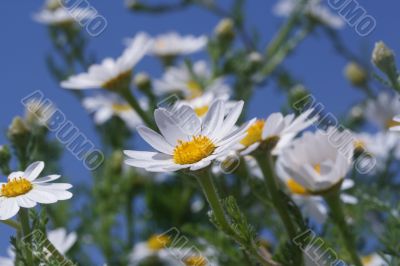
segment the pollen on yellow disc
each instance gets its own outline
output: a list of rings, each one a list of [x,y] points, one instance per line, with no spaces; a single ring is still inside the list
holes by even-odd
[[[206,266],[207,264],[207,259],[205,257],[201,256],[190,256],[184,260],[185,265],[188,266]]]
[[[131,110],[131,107],[127,104],[113,104],[112,107],[113,110],[117,112],[122,112]]]
[[[192,80],[189,80],[186,85],[190,92],[190,94],[189,98],[192,99],[201,96],[203,92],[202,86],[196,81]]]
[[[292,178],[287,181],[287,186],[290,191],[295,194],[303,195],[307,195],[309,194],[306,188],[305,188],[294,180]]]
[[[205,136],[199,135],[200,136],[195,136],[192,140],[188,141],[183,141],[179,140],[178,143],[173,152],[173,158],[175,163],[183,165],[184,164],[192,164],[198,162],[207,157],[213,153],[216,147],[213,143],[209,138]]]
[[[208,111],[209,110],[209,106],[207,105],[205,105],[200,107],[194,108],[194,110],[197,115],[197,116],[201,117],[205,115]]]
[[[262,132],[265,122],[264,120],[258,120],[255,122],[249,127],[247,131],[247,135],[242,139],[240,143],[247,147],[257,142],[262,140]]]
[[[1,196],[8,197],[16,197],[28,193],[33,187],[31,182],[24,178],[19,178],[17,179],[9,180],[8,183],[2,185],[1,190]]]
[[[400,126],[400,122],[396,121],[392,119],[388,119],[390,120],[386,121],[386,128],[388,129],[392,127],[399,126]]]
[[[156,251],[166,248],[170,243],[171,241],[170,237],[166,235],[154,235],[148,239],[147,244],[147,245],[151,250]]]

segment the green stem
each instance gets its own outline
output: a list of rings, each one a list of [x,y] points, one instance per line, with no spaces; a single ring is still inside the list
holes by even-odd
[[[363,265],[357,253],[356,243],[355,238],[347,224],[345,218],[344,210],[343,209],[339,191],[334,191],[325,196],[325,200],[330,208],[331,216],[334,222],[338,228],[340,232],[345,246],[355,266],[361,266]]]
[[[261,71],[262,75],[266,77],[270,75],[298,45],[306,38],[311,31],[313,27],[307,27],[300,32],[295,36],[292,39],[288,40],[286,44],[275,52],[268,61],[264,68]]]
[[[130,105],[142,119],[146,125],[153,129],[157,128],[153,120],[149,118],[148,114],[142,109],[140,105],[136,99],[132,94],[128,88],[120,91],[119,92],[119,93]]]
[[[235,235],[235,233],[232,229],[231,225],[226,216],[219,197],[211,175],[208,171],[204,171],[198,176],[196,176],[199,183],[208,202],[212,210],[217,222],[223,231],[230,235]]]
[[[195,175],[211,208],[213,212],[215,218],[218,224],[224,232],[233,238],[237,242],[247,249],[246,250],[256,257],[259,262],[264,266],[276,265],[276,264],[263,257],[254,246],[250,248],[242,242],[233,229],[227,217],[226,216],[217,191],[213,181],[212,174],[205,170],[203,171],[198,171],[199,175]]]
[[[273,205],[281,219],[284,225],[288,235],[290,239],[294,239],[296,236],[296,231],[295,227],[292,222],[288,211],[288,207],[286,203],[282,200],[276,179],[274,168],[274,164],[271,155],[268,154],[267,156],[263,155],[257,155],[256,158],[264,176],[265,181],[271,197]]]
[[[31,238],[30,236],[31,232],[29,220],[28,210],[24,208],[21,208],[19,212],[19,217],[22,228],[22,238],[26,245],[27,244],[31,244]],[[33,261],[32,252],[31,253],[29,247],[28,250],[27,255],[26,253],[28,265],[32,265]]]
[[[19,231],[20,230],[22,229],[21,224],[15,221],[10,219],[11,220],[1,220],[0,222],[9,226]]]

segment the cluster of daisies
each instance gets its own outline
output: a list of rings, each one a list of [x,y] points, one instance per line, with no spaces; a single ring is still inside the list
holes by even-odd
[[[223,77],[215,77],[206,61],[197,61],[190,65],[186,63],[174,64],[175,59],[204,49],[208,41],[206,36],[184,36],[171,32],[154,37],[142,32],[125,42],[126,47],[119,58],[105,58],[101,63],[90,66],[87,71],[70,77],[61,83],[62,88],[78,90],[104,89],[94,95],[85,97],[82,104],[94,117],[95,123],[100,125],[117,115],[128,127],[139,134],[154,150],[150,151],[126,150],[126,164],[152,172],[161,173],[180,171],[198,171],[219,163],[232,154],[240,157],[253,177],[263,179],[263,174],[255,157],[269,153],[276,161],[275,168],[280,183],[307,216],[322,224],[327,219],[328,209],[321,195],[335,187],[342,189],[341,200],[348,204],[356,204],[358,199],[344,192],[354,186],[354,181],[345,177],[353,165],[354,152],[360,148],[374,155],[378,162],[376,169],[382,168],[390,153],[400,160],[399,136],[387,129],[400,130],[400,118],[395,116],[400,108],[400,102],[387,92],[366,103],[365,116],[379,127],[380,131],[376,134],[354,133],[354,141],[338,146],[333,144],[332,139],[348,139],[347,134],[333,127],[304,132],[319,120],[312,108],[296,116],[292,114],[273,113],[262,119],[252,119],[238,124],[245,102],[231,100],[231,90]],[[57,174],[38,178],[44,167],[44,162],[34,162],[24,171],[11,173],[6,183],[0,183],[0,220],[8,220],[15,216],[21,208],[32,208],[38,204],[49,204],[72,198],[71,184],[51,182],[61,177]],[[134,246],[130,259],[131,265],[138,265],[144,259],[157,258],[167,265],[176,265],[182,262],[186,265],[208,265],[213,252],[204,252],[205,257],[185,251],[169,248],[171,240],[168,236],[155,236]],[[153,96],[159,99],[169,95],[179,95],[172,103],[155,109],[153,116],[157,129],[143,125],[144,119],[138,109],[148,114],[154,109],[145,95],[135,95],[136,106],[123,97],[121,90],[129,90],[133,84],[145,84]],[[43,10],[34,16],[37,21],[53,25],[72,23],[77,18],[61,6],[59,1],[49,0]],[[309,1],[304,10],[305,14],[333,28],[341,28],[344,24],[341,18],[333,14],[319,0]],[[137,74],[133,79],[133,70],[146,55],[159,57],[166,67],[163,76],[152,82],[146,74]],[[68,235],[64,229],[48,232],[48,238],[60,252],[64,253],[77,241],[74,233]],[[295,0],[280,0],[274,10],[275,14],[288,17],[298,5]],[[14,265],[15,252],[10,249],[8,258],[0,258],[0,265]],[[376,265],[380,258],[376,254],[364,259],[364,265]],[[76,10],[82,20],[89,19],[93,14]]]

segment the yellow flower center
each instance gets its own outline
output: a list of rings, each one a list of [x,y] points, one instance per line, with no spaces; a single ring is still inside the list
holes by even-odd
[[[400,126],[400,122],[396,121],[392,119],[388,119],[390,120],[386,121],[386,128],[388,129],[392,127],[399,126]]]
[[[213,153],[216,147],[213,143],[208,137],[199,135],[201,136],[196,136],[190,141],[183,141],[179,140],[177,145],[174,150],[173,155],[174,162],[181,165],[188,164],[192,164],[198,162],[207,157]]]
[[[194,109],[194,110],[198,117],[202,117],[203,116],[208,112],[209,108],[209,106],[207,105],[203,106],[195,108]]]
[[[188,91],[189,89],[190,94],[189,98],[192,99],[201,96],[203,92],[202,86],[196,81],[192,80],[188,81],[186,85],[187,85]]]
[[[102,86],[104,88],[111,90],[117,90],[126,88],[129,84],[131,80],[131,70],[124,72],[113,78],[105,82]]]
[[[171,240],[169,236],[165,235],[154,235],[148,239],[147,244],[148,248],[154,251],[158,251],[165,248],[170,244]]]
[[[131,109],[131,107],[127,104],[114,104],[113,103],[112,108],[115,112],[119,112],[130,111]]]
[[[205,257],[201,256],[190,256],[184,260],[185,265],[188,266],[203,266],[207,265],[207,259]]]
[[[290,178],[287,182],[287,186],[291,193],[295,194],[304,195],[304,196],[309,194],[309,193],[306,188],[305,188],[294,180],[295,179]]]
[[[28,193],[33,187],[31,182],[24,178],[20,177],[12,180],[8,180],[8,183],[2,185],[1,190],[1,196],[8,197],[8,198],[12,197],[16,197]]]
[[[368,265],[373,261],[374,257],[373,255],[368,255],[370,256],[365,256],[361,258],[361,260],[363,264],[364,265]]]
[[[247,131],[247,135],[242,139],[240,143],[247,147],[253,144],[262,140],[262,132],[265,122],[264,120],[258,120],[252,124],[248,129]]]

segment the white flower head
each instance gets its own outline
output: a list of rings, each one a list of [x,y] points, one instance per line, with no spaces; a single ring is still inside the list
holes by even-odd
[[[261,145],[264,143],[272,143],[273,151],[272,149],[272,154],[276,155],[280,153],[283,148],[287,147],[296,135],[314,123],[319,118],[316,116],[310,117],[314,109],[309,109],[297,117],[293,114],[284,116],[280,113],[274,113],[264,120],[260,119],[253,123],[249,128],[246,137],[241,140],[242,148],[243,149],[242,154],[246,155],[256,150]]]
[[[281,158],[278,158],[276,165],[276,172],[279,177],[286,186],[291,196],[294,201],[300,208],[305,217],[309,217],[319,224],[323,224],[328,217],[328,208],[322,196],[313,195],[307,191],[307,189],[302,186],[293,179],[284,169]],[[345,193],[345,191],[350,189],[354,187],[354,181],[350,179],[345,179],[342,184],[341,189],[343,193],[340,195],[343,202],[347,204],[358,204],[358,199],[351,195]]]
[[[153,54],[161,57],[168,56],[185,55],[196,52],[202,49],[206,46],[207,42],[207,36],[201,36],[197,37],[190,35],[186,36],[182,36],[175,32],[171,32],[164,34],[160,35],[154,38],[154,43],[150,51]]]
[[[148,51],[152,45],[152,41],[146,33],[138,33],[130,44],[119,58],[115,60],[111,58],[104,59],[101,64],[97,64],[90,66],[87,72],[70,77],[68,80],[61,82],[61,86],[64,88],[73,89],[89,89],[104,88],[112,90],[119,89],[125,86],[129,86],[131,76],[131,72],[133,68],[143,57]]]
[[[129,257],[129,266],[137,266],[144,261],[150,258],[156,258],[164,264],[161,265],[172,266],[179,265],[176,258],[169,252],[168,247],[171,243],[171,239],[169,236],[161,234],[163,235],[154,235],[150,237],[147,241],[140,242],[135,245]]]
[[[66,190],[71,189],[72,185],[64,183],[48,183],[61,177],[58,175],[51,175],[39,178],[38,177],[44,167],[44,162],[35,162],[28,166],[25,171],[12,172],[8,177],[8,183],[0,183],[0,220],[6,220],[11,218],[17,214],[20,208],[31,208],[35,207],[37,203],[46,204],[55,203],[60,200],[66,200],[72,198],[72,193]]]
[[[213,79],[207,63],[204,61],[199,61],[194,63],[191,70],[186,64],[183,64],[178,67],[169,67],[163,76],[161,80],[155,80],[154,85],[155,93],[159,95],[174,93],[175,92],[182,93],[184,97],[189,99],[200,96],[207,91],[213,91],[219,94],[229,93],[230,89],[224,82],[222,78]]]
[[[392,128],[395,130],[397,129],[392,127],[400,126],[400,122],[395,120],[399,119],[392,119],[399,113],[400,107],[400,101],[399,97],[392,94],[385,92],[383,92],[378,95],[376,99],[371,99],[367,101],[365,109],[365,116],[367,120],[375,125],[380,129],[385,130]]]
[[[375,253],[370,255],[362,257],[361,259],[363,264],[363,266],[388,266],[389,264],[379,255]]]
[[[283,170],[291,177],[294,183],[300,185],[300,190],[304,190],[310,194],[319,194],[328,190],[337,185],[341,184],[352,164],[353,150],[354,148],[351,134],[347,131],[341,132],[331,126],[327,131],[318,130],[314,133],[308,132],[304,133],[301,137],[293,141],[291,146],[283,150],[280,156]]]
[[[94,113],[94,119],[95,123],[99,125],[103,124],[114,116],[117,116],[123,120],[128,127],[133,130],[139,125],[143,123],[141,117],[134,111],[130,105],[115,95],[104,95],[100,94],[95,96],[85,98],[82,103],[85,108],[91,113]],[[139,100],[139,103],[144,110],[148,109],[147,101],[143,100]]]
[[[355,149],[359,151],[366,152],[371,158],[371,164],[374,163],[375,164],[372,172],[370,173],[372,174],[385,169],[388,159],[392,156],[397,159],[400,159],[400,136],[394,132],[386,131],[382,131],[375,134],[364,133],[354,134],[355,141],[354,144]]]
[[[58,229],[52,230],[47,232],[47,237],[48,239],[58,251],[62,254],[64,254],[70,250],[70,249],[75,243],[77,239],[77,234],[74,232],[68,234],[65,228],[59,228]],[[15,264],[15,259],[16,255],[15,252],[11,246],[7,251],[7,257],[0,257],[0,265],[3,266],[14,266]]]
[[[226,112],[227,111],[228,112],[234,107],[237,102],[238,101],[229,101],[230,95],[227,93],[220,94],[213,91],[208,91],[210,92],[205,92],[205,93],[198,97],[186,100],[181,100],[176,102],[175,107],[175,108],[179,108],[185,105],[191,107],[200,118],[204,118],[206,115],[212,103],[217,100],[221,100],[225,101]]]
[[[343,28],[345,24],[344,20],[340,16],[333,14],[327,6],[322,4],[320,0],[309,0],[304,8],[305,13],[313,18],[318,20],[322,23],[332,28],[337,29]],[[296,0],[280,0],[275,6],[273,10],[274,14],[278,16],[284,17],[288,17],[294,12],[295,12],[297,7],[300,1]]]
[[[68,7],[64,7],[61,0],[53,0],[47,1],[45,7],[41,10],[33,15],[33,19],[38,22],[43,24],[52,25],[57,25],[73,23],[75,22],[80,23],[93,18],[96,16],[96,12],[91,9],[87,8],[83,8],[77,7],[69,9]]]
[[[225,103],[221,100],[217,100],[211,106],[205,118],[201,119],[197,116],[193,109],[188,106],[184,106],[175,112],[171,112],[164,109],[159,109],[155,110],[155,121],[162,135],[144,126],[139,126],[137,129],[142,138],[158,152],[136,151],[124,151],[129,158],[124,162],[131,166],[144,168],[149,171],[158,172],[170,172],[188,168],[193,171],[201,169],[210,165],[213,160],[226,155],[237,147],[237,143],[245,136],[247,128],[252,121],[246,123],[237,129],[232,130],[240,115],[243,107],[243,101],[238,102],[226,116]]]

